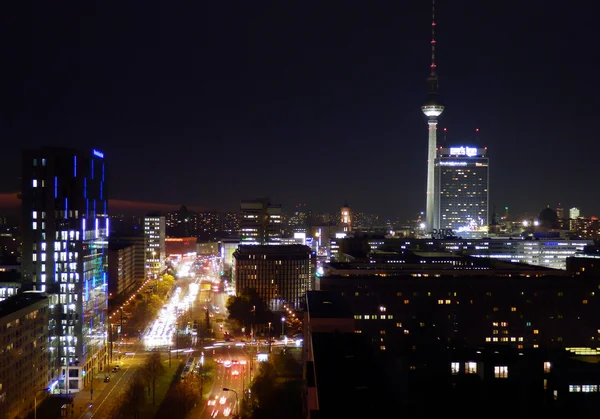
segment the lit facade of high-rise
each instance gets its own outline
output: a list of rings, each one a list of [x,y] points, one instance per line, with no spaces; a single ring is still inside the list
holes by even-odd
[[[277,205],[271,204],[269,198],[261,198],[259,199],[242,201],[240,207],[241,214],[240,227],[240,234],[241,244],[246,245],[280,244],[282,233],[282,210],[281,205]]]
[[[434,224],[443,229],[451,229],[456,232],[487,232],[489,220],[489,160],[486,154],[486,148],[458,146],[438,149],[438,153],[435,162],[436,194],[436,206],[434,216]]]
[[[109,219],[107,213],[107,192],[104,154],[96,149],[86,152],[71,149],[55,148],[45,148],[23,153],[22,172],[22,204],[23,238],[22,271],[23,281],[34,289],[48,293],[50,300],[49,341],[49,355],[50,359],[49,376],[57,389],[81,390],[107,361],[105,322],[108,302],[107,253],[109,229]]]
[[[166,231],[166,221],[164,216],[150,214],[144,218],[144,233],[146,244],[146,250],[145,254],[146,262],[146,273],[150,275],[159,275],[162,271],[163,265],[166,258],[166,245],[165,241]]]

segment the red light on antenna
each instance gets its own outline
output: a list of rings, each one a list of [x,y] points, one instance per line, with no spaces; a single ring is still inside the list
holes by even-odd
[[[447,128],[446,128],[443,129],[445,133],[447,130]]]
[[[478,132],[479,132],[479,129],[477,127],[475,131]]]

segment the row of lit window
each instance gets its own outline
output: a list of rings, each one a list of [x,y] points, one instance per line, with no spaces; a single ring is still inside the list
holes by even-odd
[[[574,393],[581,392],[585,393],[594,392],[598,392],[599,390],[599,386],[597,385],[592,385],[586,384],[588,385],[569,385],[569,392],[576,392]]]
[[[371,315],[365,314],[367,315],[354,315],[354,318],[357,320],[363,320],[361,319],[367,320],[371,320],[369,319],[375,320],[379,318],[380,319],[393,319],[393,315],[379,315],[375,314]]]

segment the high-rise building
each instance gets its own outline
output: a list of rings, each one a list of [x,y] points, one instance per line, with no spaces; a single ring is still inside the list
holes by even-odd
[[[282,210],[281,205],[275,205],[271,204],[269,198],[260,198],[253,200],[245,200],[240,203],[241,215],[240,228],[241,244],[248,245],[279,244],[281,239],[282,221]]]
[[[488,184],[489,162],[486,156],[486,148],[458,146],[438,149],[438,154],[435,161],[436,193],[436,206],[434,216],[434,224],[443,229],[451,229],[456,232],[487,231],[489,220],[489,188]]]
[[[166,249],[165,238],[166,234],[165,229],[165,217],[158,214],[148,214],[144,220],[144,233],[146,241],[146,273],[150,275],[159,275],[162,271],[163,265],[166,258]]]
[[[50,376],[59,380],[59,388],[67,388],[71,391],[80,391],[107,361],[105,321],[108,301],[107,254],[109,223],[107,212],[107,193],[104,154],[96,149],[86,152],[62,148],[43,148],[23,153],[22,166],[22,205],[23,235],[22,272],[24,283],[36,290],[48,292],[50,300],[49,342]]]
[[[576,207],[574,207],[569,210],[569,218],[572,220],[576,219],[580,217],[580,210]]]
[[[352,217],[351,210],[347,203],[345,203],[343,207],[342,207],[340,211],[341,218],[340,220],[343,233],[344,232],[348,232],[352,231]]]
[[[284,302],[295,309],[300,309],[302,300],[306,292],[314,289],[315,281],[314,275],[316,256],[308,246],[293,244],[295,245],[265,246],[241,246],[233,253],[234,261],[234,272],[236,293],[240,294],[249,289],[255,290],[272,311],[282,311]]]
[[[435,60],[435,49],[436,45],[435,32],[436,23],[435,20],[435,8],[433,8],[432,19],[431,61],[430,68],[430,74],[427,80],[428,92],[428,97],[425,103],[421,108],[427,119],[429,133],[428,139],[427,178],[426,212],[425,231],[430,231],[441,228],[436,222],[435,215],[435,210],[438,206],[437,199],[438,198],[435,194],[436,187],[435,178],[435,168],[434,163],[436,158],[437,142],[437,132],[438,118],[444,110],[444,106],[439,102],[439,86]]]

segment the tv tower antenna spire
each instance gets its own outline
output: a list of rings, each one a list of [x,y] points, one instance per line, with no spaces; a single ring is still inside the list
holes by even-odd
[[[431,74],[433,77],[436,73],[435,53],[436,47],[435,30],[436,26],[435,17],[435,0],[432,0],[432,22],[431,27],[432,31],[431,48],[431,65],[430,63],[431,70]]]

